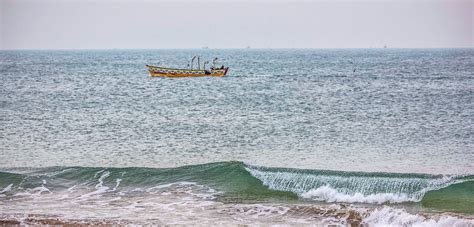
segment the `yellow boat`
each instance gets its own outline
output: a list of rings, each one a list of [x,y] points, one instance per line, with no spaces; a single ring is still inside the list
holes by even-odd
[[[146,65],[150,74],[150,76],[155,77],[193,77],[212,76],[221,77],[227,74],[229,67],[225,67],[223,66],[219,68],[214,67],[217,60],[217,58],[214,58],[213,63],[214,66],[209,69],[205,69],[206,64],[210,62],[206,61],[204,63],[204,69],[201,69],[200,58],[201,57],[195,56],[191,59],[191,63],[189,66],[192,68],[188,69],[168,68],[156,66]],[[194,61],[197,58],[198,69],[193,69]]]
[[[183,69],[169,68],[147,65],[146,65],[148,69],[150,76],[155,77],[193,77],[212,76],[221,77],[227,74],[229,68],[227,67],[216,68],[212,68],[208,70],[200,69],[192,70],[194,69]]]

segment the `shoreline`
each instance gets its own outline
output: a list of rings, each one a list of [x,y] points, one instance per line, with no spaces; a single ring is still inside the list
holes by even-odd
[[[366,225],[370,226],[375,224],[390,225],[423,225],[427,224],[433,226],[469,226],[474,224],[474,215],[463,215],[452,213],[418,213],[414,214],[404,211],[406,210],[387,207],[370,209],[366,208],[359,208],[352,205],[336,204],[318,206],[305,204],[301,205],[263,204],[221,204],[214,207],[206,207],[205,209],[218,211],[210,216],[200,216],[202,213],[195,213],[196,217],[189,219],[189,217],[176,218],[172,218],[166,214],[159,215],[148,218],[122,219],[102,217],[88,218],[70,218],[49,214],[10,214],[4,217],[0,214],[0,226],[25,225],[86,226],[92,225],[98,226],[147,225],[194,225],[198,223],[206,225],[250,225],[254,224],[273,225],[300,225],[304,226],[311,225],[336,225],[355,226]],[[204,215],[210,215],[204,211]]]

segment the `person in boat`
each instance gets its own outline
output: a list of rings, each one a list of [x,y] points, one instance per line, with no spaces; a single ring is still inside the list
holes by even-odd
[[[222,65],[222,66],[218,68],[212,67],[211,66],[211,70],[222,69],[224,69],[224,65]]]

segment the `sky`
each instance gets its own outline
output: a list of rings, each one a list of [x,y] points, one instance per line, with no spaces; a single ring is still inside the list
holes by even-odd
[[[386,45],[390,48],[423,48],[474,47],[474,0],[358,0],[352,1],[330,0],[259,0],[255,1],[245,0],[157,0],[104,0],[100,1],[84,0],[0,0],[0,49],[163,49],[186,48],[244,48],[248,46],[255,48],[379,48]]]

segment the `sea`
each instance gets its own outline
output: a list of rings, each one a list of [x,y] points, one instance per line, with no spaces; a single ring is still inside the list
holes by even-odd
[[[203,49],[147,50],[0,50],[0,223],[27,225],[97,224],[116,225],[235,225],[436,226],[474,226],[474,49]],[[200,56],[201,65],[217,57],[216,67],[223,65],[231,67],[225,77],[163,78],[148,76],[146,65],[188,68],[193,56]]]

